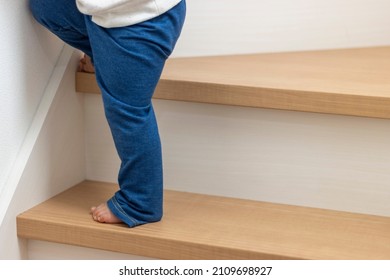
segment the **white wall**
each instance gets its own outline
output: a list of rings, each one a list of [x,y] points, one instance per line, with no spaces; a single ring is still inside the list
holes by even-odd
[[[79,54],[74,54],[72,59],[73,49],[63,49],[64,44],[34,21],[28,9],[28,1],[0,1],[0,35],[2,39],[0,46],[0,101],[1,105],[0,116],[0,259],[14,259],[25,258],[27,254],[25,242],[19,241],[16,234],[16,217],[19,213],[48,198],[84,178],[84,147],[82,98],[74,92],[74,77],[74,73],[79,58]]]
[[[80,56],[70,48],[65,48],[50,80],[49,88],[45,92],[36,117],[34,118],[32,128],[28,131],[27,139],[22,148],[21,155],[26,151],[25,147],[33,144],[32,149],[29,153],[20,177],[17,183],[17,187],[0,228],[0,259],[12,259],[27,258],[27,251],[26,240],[18,240],[16,230],[16,216],[22,212],[74,185],[85,179],[84,125],[83,120],[84,112],[83,97],[75,92],[74,87],[69,85],[75,85],[75,70]],[[49,108],[47,112],[43,109]],[[17,161],[21,158],[19,154]]]
[[[0,115],[0,200],[8,178],[31,123],[60,52],[63,46],[61,42],[49,34],[35,23],[28,12],[27,1],[14,1],[0,0],[0,35],[2,39],[0,45],[0,102],[1,106]]]
[[[315,49],[347,48],[361,46],[390,45],[390,1],[385,0],[249,0],[187,0],[188,14],[182,36],[174,55],[181,56],[208,55],[237,53],[274,52]]]

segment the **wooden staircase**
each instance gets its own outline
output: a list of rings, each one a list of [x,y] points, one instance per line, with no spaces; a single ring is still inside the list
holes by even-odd
[[[160,222],[129,229],[124,225],[101,224],[92,220],[88,212],[90,205],[95,205],[110,198],[118,188],[113,184],[86,181],[20,215],[17,219],[18,235],[23,238],[42,240],[101,249],[162,259],[386,259],[390,258],[390,218],[284,205],[221,197],[171,191],[165,191],[164,219]]]
[[[377,216],[238,199],[166,190],[165,195],[165,215],[161,222],[129,229],[122,225],[107,225],[94,222],[88,212],[90,206],[105,200],[115,192],[117,185],[86,181],[18,216],[18,237],[56,242],[163,259],[390,259],[390,218]],[[288,53],[189,58],[176,58],[168,61],[155,95],[159,99],[311,112],[390,119],[390,47],[374,48]],[[77,91],[89,93],[100,93],[93,74],[76,73]]]
[[[390,47],[286,53],[186,58],[175,58],[168,61],[154,96],[157,99],[206,103],[276,109],[382,118],[390,118]],[[87,93],[100,93],[94,74],[77,72],[76,77],[76,85],[77,91]]]

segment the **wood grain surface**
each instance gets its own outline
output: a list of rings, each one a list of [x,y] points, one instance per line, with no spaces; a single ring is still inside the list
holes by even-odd
[[[117,186],[113,184],[86,181],[43,203],[23,213],[17,217],[18,236],[22,238],[42,240],[119,252],[161,259],[390,259],[390,218],[268,203],[238,199],[170,191],[165,192],[164,218],[161,222],[130,228],[121,224],[117,225],[101,224],[93,221],[89,213],[90,206],[106,200],[117,190]]]
[[[184,58],[173,58],[168,60],[154,97],[160,99],[230,105],[301,111],[381,118],[390,118],[390,47],[375,47],[370,48],[299,52],[220,56]],[[96,93],[100,92],[93,74],[76,72],[76,89],[80,92]]]

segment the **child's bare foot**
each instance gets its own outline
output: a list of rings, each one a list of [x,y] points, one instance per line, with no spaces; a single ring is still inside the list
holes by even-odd
[[[103,203],[96,207],[92,207],[90,212],[94,220],[101,223],[108,223],[113,224],[118,223],[122,223],[122,221],[114,215],[108,207],[106,203]]]
[[[93,73],[95,73],[95,70],[92,62],[90,57],[88,55],[84,54],[83,58],[81,58],[79,64],[79,68],[78,70],[82,72]]]

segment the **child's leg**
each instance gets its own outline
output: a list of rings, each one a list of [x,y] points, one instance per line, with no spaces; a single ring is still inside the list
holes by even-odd
[[[185,1],[164,14],[151,20],[127,27],[106,29],[98,26],[92,22],[87,22],[87,29],[91,41],[96,77],[102,93],[106,115],[121,162],[118,181],[120,189],[107,203],[93,209],[93,216],[102,222],[106,222],[105,217],[110,222],[111,213],[107,212],[107,208],[117,217],[131,227],[145,223],[159,221],[162,215],[162,189],[163,185],[161,148],[158,130],[151,99],[163,68],[165,61],[172,51],[182,28],[185,14]]]
[[[185,0],[168,12],[156,18],[133,26],[107,29],[94,24],[89,16],[84,16],[78,11],[74,0],[30,0],[30,7],[36,19],[59,37],[69,44],[81,50],[94,59],[94,64],[98,83],[102,92],[106,115],[119,156],[122,161],[118,178],[120,189],[108,202],[92,209],[92,214],[97,221],[104,222],[115,222],[124,221],[129,227],[160,220],[162,215],[162,166],[160,140],[151,100],[154,91],[166,59],[171,53],[182,28],[185,15]]]
[[[32,13],[36,20],[60,38],[65,42],[87,54],[88,56],[92,57],[92,53],[89,39],[86,27],[85,21],[88,17],[80,13],[77,8],[75,0],[30,0],[29,3]]]

